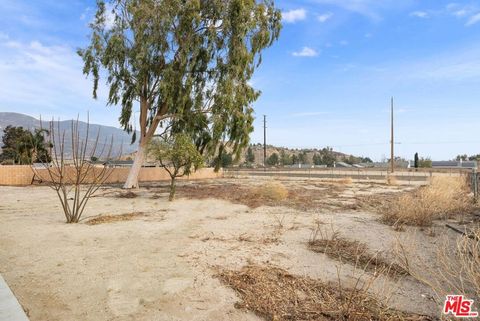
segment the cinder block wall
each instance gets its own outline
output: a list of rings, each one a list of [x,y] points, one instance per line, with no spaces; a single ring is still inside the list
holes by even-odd
[[[0,185],[20,185],[22,186],[31,184],[33,180],[33,172],[30,166],[20,165],[6,165],[4,166],[0,165]]]
[[[21,186],[31,185],[34,179],[34,173],[31,167],[27,165],[0,165],[0,185]],[[162,168],[142,168],[140,172],[139,179],[140,182],[159,181],[169,180],[170,178],[167,172]],[[223,173],[220,171],[216,173],[213,168],[203,168],[189,176],[178,178],[190,180],[217,178],[222,177]],[[126,179],[130,168],[113,168],[111,173],[105,183],[123,183]],[[37,174],[35,178],[36,182],[40,179],[44,181],[49,181],[50,179],[47,169],[36,169]],[[72,167],[67,176],[74,177],[74,172]]]

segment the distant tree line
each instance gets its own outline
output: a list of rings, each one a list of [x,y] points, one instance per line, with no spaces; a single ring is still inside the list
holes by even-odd
[[[307,150],[304,150],[298,153],[294,153],[288,154],[285,150],[281,150],[279,154],[275,152],[273,153],[267,158],[266,163],[269,166],[287,166],[299,164],[315,165],[319,166],[324,165],[328,167],[333,167],[335,162],[339,161],[332,148],[330,147],[326,147],[317,152],[314,152],[313,156],[309,159]],[[357,157],[350,155],[350,156],[341,158],[340,161],[350,164],[366,163],[370,163],[373,161],[367,157]]]
[[[464,155],[457,155],[455,160],[458,161],[476,161],[480,160],[480,154],[473,155],[469,156],[466,154],[462,154]]]

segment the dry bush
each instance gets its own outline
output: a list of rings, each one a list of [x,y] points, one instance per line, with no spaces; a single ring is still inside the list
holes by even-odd
[[[428,317],[401,312],[389,308],[367,292],[368,289],[364,286],[349,288],[342,287],[341,283],[331,284],[307,277],[293,275],[282,269],[270,266],[262,267],[255,265],[249,265],[238,271],[223,270],[218,276],[222,281],[234,289],[241,296],[242,302],[236,304],[237,308],[246,309],[254,312],[267,320],[284,321],[300,320],[304,321],[313,320],[320,321],[329,320],[353,320],[358,321],[377,320],[381,321],[388,320],[433,320]]]
[[[115,215],[105,215],[93,218],[85,222],[85,224],[90,225],[96,225],[108,223],[112,223],[122,221],[129,221],[138,218],[147,216],[142,212],[133,212],[135,213],[130,213]]]
[[[346,177],[344,178],[333,180],[333,182],[338,184],[345,185],[351,185],[353,183],[353,179],[350,177]]]
[[[397,186],[399,183],[396,177],[397,176],[389,175],[388,174],[386,181],[387,185],[393,186]]]
[[[435,219],[446,218],[454,215],[471,211],[473,204],[469,196],[469,187],[464,177],[433,177],[430,184],[419,189],[411,193],[405,193],[392,200],[383,210],[383,221],[387,223],[396,225],[401,224],[410,225],[427,226],[431,224]]]
[[[288,191],[286,187],[282,183],[278,182],[269,182],[253,188],[250,191],[251,197],[258,198],[263,199],[261,200],[282,201],[288,197]]]
[[[358,241],[349,240],[340,236],[339,232],[333,230],[329,232],[325,229],[320,228],[317,224],[317,228],[313,232],[308,244],[309,249],[315,252],[324,254],[333,259],[342,262],[346,262],[362,270],[376,273],[383,273],[392,276],[405,276],[409,274],[403,267],[394,262],[390,262],[379,252],[375,253],[371,253],[366,244]]]

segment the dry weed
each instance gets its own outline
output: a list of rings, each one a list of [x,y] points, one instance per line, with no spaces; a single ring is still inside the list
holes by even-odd
[[[284,321],[300,320],[305,321],[314,320],[318,321],[349,320],[361,321],[374,320],[382,321],[387,320],[433,320],[428,317],[401,312],[389,308],[367,292],[363,287],[351,289],[342,288],[340,284],[329,284],[306,277],[293,275],[282,269],[270,266],[262,267],[255,265],[249,265],[238,271],[223,270],[218,276],[222,281],[237,291],[243,301],[236,304],[237,308],[246,309],[254,312],[267,320]]]
[[[86,221],[85,224],[90,225],[94,225],[124,221],[128,221],[133,220],[137,218],[144,217],[147,215],[142,212],[133,212],[135,213],[130,213],[115,215],[106,215],[93,218]]]
[[[383,210],[383,221],[395,225],[399,224],[425,226],[429,226],[435,219],[446,218],[456,214],[464,214],[472,210],[473,204],[469,196],[469,189],[465,178],[461,177],[433,177],[430,184],[419,189],[411,193],[406,193],[399,196],[389,203]]]
[[[406,270],[396,263],[390,262],[379,252],[375,253],[371,253],[366,244],[358,241],[349,240],[340,236],[339,232],[332,229],[331,232],[321,228],[317,225],[308,244],[309,249],[315,252],[324,254],[333,259],[342,262],[346,262],[362,270],[373,272],[374,274],[383,273],[392,276],[405,276],[409,274]]]

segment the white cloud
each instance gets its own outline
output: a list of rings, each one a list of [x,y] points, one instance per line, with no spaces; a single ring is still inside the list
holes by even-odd
[[[333,17],[333,13],[329,12],[322,14],[317,16],[317,20],[322,23],[323,23],[329,20]]]
[[[313,57],[318,56],[318,52],[315,50],[311,48],[307,47],[303,47],[301,51],[295,52],[293,52],[293,56],[300,57]]]
[[[350,43],[348,41],[344,40],[340,41],[339,44],[343,46],[346,46]]]
[[[398,8],[402,8],[412,3],[412,0],[404,0],[400,1],[396,0],[311,0],[320,4],[325,4],[339,7],[345,10],[353,12],[367,17],[374,21],[378,21],[382,20],[381,11],[388,10]]]
[[[410,12],[410,16],[420,18],[429,18],[429,16],[428,12],[424,11],[415,11],[411,13]]]
[[[282,12],[282,20],[287,23],[294,23],[298,21],[305,20],[306,18],[307,13],[305,9],[301,8],[302,9],[296,9],[284,12]]]
[[[465,9],[461,9],[456,11],[455,12],[454,10],[453,15],[459,17],[463,17],[467,15],[468,15],[469,12]]]
[[[479,22],[480,22],[480,13],[478,13],[470,17],[466,23],[466,26],[471,26]]]

